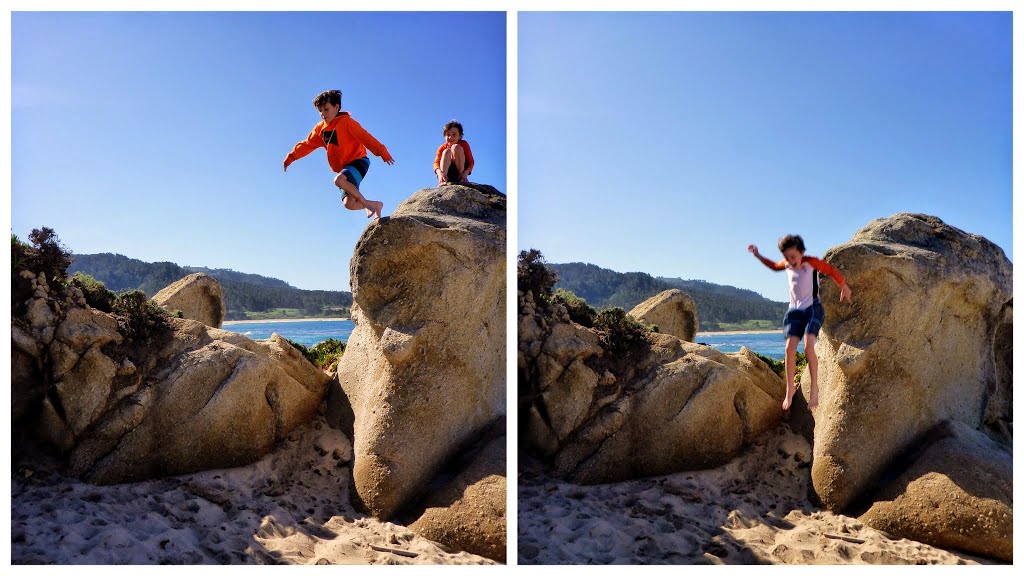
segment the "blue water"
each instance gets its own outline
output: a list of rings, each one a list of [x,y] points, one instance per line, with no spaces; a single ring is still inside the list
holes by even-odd
[[[333,338],[346,343],[354,327],[354,323],[349,320],[325,320],[323,321],[280,321],[253,323],[244,323],[224,322],[223,329],[242,334],[254,339],[267,339],[275,332],[283,337],[310,347],[329,338]],[[701,333],[695,338],[696,342],[707,344],[723,352],[736,352],[742,345],[756,352],[778,359],[784,358],[785,341],[781,332],[774,333],[755,333],[733,334]],[[802,342],[797,350],[803,351]]]
[[[224,322],[222,329],[242,334],[253,339],[267,339],[274,333],[305,346],[310,347],[330,338],[346,343],[355,325],[351,320],[318,320],[316,321],[280,321],[249,323]]]
[[[785,355],[785,340],[781,331],[774,333],[755,333],[733,334],[702,333],[697,335],[694,340],[699,343],[707,344],[723,352],[738,352],[741,346],[745,346],[755,352],[777,359],[783,359]],[[803,352],[802,339],[797,351]]]

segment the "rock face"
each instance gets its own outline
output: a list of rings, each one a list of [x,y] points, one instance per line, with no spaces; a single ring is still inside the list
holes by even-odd
[[[688,342],[693,342],[698,328],[698,321],[696,305],[690,296],[678,289],[671,289],[662,292],[648,299],[634,307],[628,314],[648,325],[657,324],[660,333],[669,334]]]
[[[265,454],[293,428],[310,420],[325,396],[328,377],[307,361],[296,349],[276,335],[268,342],[255,342],[243,336],[202,325],[197,321],[170,318],[168,329],[154,332],[146,341],[132,340],[122,335],[117,317],[85,307],[80,292],[61,301],[44,294],[27,305],[28,316],[12,321],[13,342],[19,358],[13,406],[18,430],[27,431],[66,454],[71,474],[95,483],[114,483],[248,463]]]
[[[504,418],[497,423],[501,429],[500,435],[486,443],[466,468],[441,489],[431,493],[425,504],[424,513],[408,527],[420,535],[450,547],[463,550],[501,562],[506,562],[506,438],[504,432]]]
[[[393,214],[369,225],[358,242],[349,267],[353,297],[352,316],[356,324],[338,368],[339,376],[328,399],[328,414],[335,426],[352,429],[354,449],[353,473],[355,490],[363,505],[374,515],[386,519],[419,496],[419,492],[458,449],[505,412],[505,196],[490,187],[451,185],[419,191],[395,208]]]
[[[521,440],[551,461],[555,475],[583,484],[602,483],[720,465],[735,456],[759,434],[777,425],[782,416],[778,406],[785,392],[785,383],[748,349],[730,355],[665,334],[650,334],[651,345],[627,358],[611,358],[603,351],[597,332],[571,322],[563,305],[544,307],[533,302],[532,294],[519,295],[519,360]]]
[[[937,430],[943,437],[927,445],[922,455],[902,474],[876,497],[876,501],[861,519],[871,526],[898,536],[923,542],[943,548],[951,548],[1012,562],[1012,456],[1008,450],[974,429],[959,423],[952,423]]]
[[[156,303],[169,309],[182,311],[184,318],[198,321],[210,327],[218,328],[222,326],[226,312],[222,287],[216,279],[204,273],[194,273],[175,282],[158,292],[153,298]]]
[[[866,224],[849,242],[827,251],[824,258],[844,274],[853,291],[853,304],[838,303],[838,291],[832,283],[822,282],[822,297],[827,319],[818,343],[820,404],[815,416],[813,486],[824,505],[835,512],[843,509],[864,492],[898,456],[941,422],[949,421],[984,430],[1008,443],[1012,427],[1012,301],[1012,268],[1001,249],[982,237],[963,232],[930,215],[900,214]]]

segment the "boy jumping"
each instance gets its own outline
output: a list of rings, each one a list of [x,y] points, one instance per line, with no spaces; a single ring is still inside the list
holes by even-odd
[[[439,186],[451,183],[461,183],[466,182],[475,165],[472,153],[468,142],[462,139],[463,133],[463,126],[456,120],[451,120],[443,126],[443,134],[445,141],[437,150],[433,165],[435,174],[438,179]]]
[[[818,366],[815,348],[816,339],[824,320],[824,310],[819,298],[818,272],[823,272],[831,277],[840,288],[840,303],[845,299],[851,302],[852,293],[843,276],[831,265],[813,256],[806,256],[804,243],[800,235],[787,235],[779,240],[778,246],[784,257],[782,261],[774,262],[760,255],[756,245],[749,245],[748,250],[766,266],[776,271],[786,270],[789,282],[790,305],[783,318],[784,330],[786,338],[785,360],[787,391],[782,406],[783,410],[789,410],[795,390],[795,355],[800,338],[804,336],[804,346],[811,378],[810,398],[807,404],[812,410],[818,405],[817,370]]]
[[[322,119],[312,130],[306,139],[296,144],[284,161],[284,171],[293,162],[321,147],[326,149],[328,162],[335,175],[333,182],[343,193],[342,202],[348,210],[366,209],[367,217],[380,217],[383,203],[379,201],[368,200],[359,192],[359,186],[369,167],[368,149],[390,166],[394,161],[386,147],[371,135],[346,112],[340,112],[341,94],[340,90],[328,90],[318,95],[313,101]]]

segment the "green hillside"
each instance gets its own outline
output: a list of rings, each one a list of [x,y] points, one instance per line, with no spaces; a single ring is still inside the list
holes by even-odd
[[[229,270],[182,266],[169,262],[148,263],[117,254],[104,253],[100,254],[76,254],[74,262],[68,269],[69,275],[81,271],[104,283],[108,289],[118,292],[139,289],[151,297],[164,287],[192,273],[203,272],[217,279],[223,288],[227,310],[226,320],[305,316],[310,317],[347,315],[353,299],[350,292],[300,290],[279,279]]]

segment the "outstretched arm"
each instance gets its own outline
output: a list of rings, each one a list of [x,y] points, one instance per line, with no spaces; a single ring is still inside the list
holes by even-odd
[[[349,117],[347,125],[350,134],[375,155],[381,158],[386,163],[390,165],[394,163],[394,159],[388,151],[386,147],[361,126],[357,121]]]
[[[748,251],[752,252],[754,256],[760,260],[765,266],[774,271],[781,271],[785,269],[785,261],[774,262],[760,254],[756,245],[750,244],[752,245],[748,245]]]
[[[296,160],[304,157],[323,145],[322,139],[315,128],[314,128],[306,139],[296,144],[284,160],[284,170],[286,171],[289,165]]]
[[[852,292],[846,283],[845,279],[839,271],[828,263],[818,258],[811,256],[805,256],[803,260],[810,264],[814,269],[827,275],[834,280],[840,289],[840,302],[845,300],[852,302]]]

